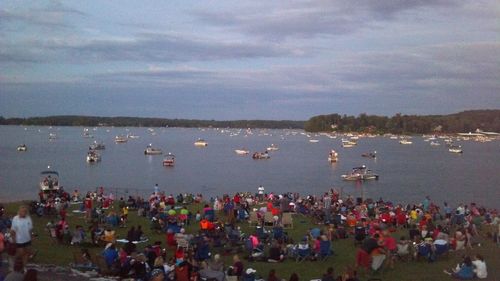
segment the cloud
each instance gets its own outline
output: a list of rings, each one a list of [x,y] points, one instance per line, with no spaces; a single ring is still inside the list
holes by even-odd
[[[291,2],[285,5],[279,4],[262,7],[262,3],[257,7],[245,7],[241,9],[233,9],[229,11],[199,11],[192,12],[200,21],[237,32],[242,32],[257,36],[279,40],[288,37],[312,37],[318,35],[333,35],[353,33],[378,21],[389,20],[409,10],[428,8],[454,7],[460,5],[460,1],[442,0],[415,0],[377,1],[369,0],[337,1],[326,0],[322,1],[313,1]]]
[[[9,45],[5,42],[1,48],[0,60],[8,62],[43,61],[73,63],[79,63],[113,61],[165,62],[222,60],[235,59],[278,57],[296,54],[296,50],[290,49],[276,44],[261,42],[224,41],[205,38],[188,38],[183,36],[160,33],[141,33],[134,37],[109,39],[58,38],[40,40],[40,39],[21,42],[16,45]]]

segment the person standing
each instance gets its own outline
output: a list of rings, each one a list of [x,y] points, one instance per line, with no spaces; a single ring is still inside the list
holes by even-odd
[[[265,189],[264,188],[261,184],[258,188],[258,195],[260,200],[263,201],[264,199],[264,193]]]
[[[154,189],[154,194],[155,196],[159,196],[159,188],[158,184],[155,184]]]
[[[26,206],[21,206],[19,209],[18,214],[13,218],[11,228],[11,234],[13,238],[16,245],[16,258],[22,259],[23,264],[23,268],[27,263],[28,259],[31,254],[32,233],[33,227],[32,221],[28,213],[28,210]]]

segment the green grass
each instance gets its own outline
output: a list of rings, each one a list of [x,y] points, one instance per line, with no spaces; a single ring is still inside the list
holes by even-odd
[[[424,261],[397,262],[394,269],[385,268],[371,276],[384,280],[407,281],[432,280],[452,280],[443,273],[443,269],[452,268],[460,261],[462,255],[466,253],[472,255],[479,253],[485,257],[488,266],[489,280],[500,280],[500,249],[491,240],[481,236],[479,240],[482,246],[466,252],[451,252],[448,257],[443,257],[433,263],[428,263]],[[270,269],[275,269],[279,277],[287,279],[294,272],[298,274],[301,280],[308,280],[321,277],[327,267],[332,266],[339,275],[349,266],[353,266],[356,249],[351,238],[334,242],[333,245],[336,255],[325,261],[305,261],[300,263],[290,260],[281,263],[249,262],[244,260],[245,267],[252,267],[265,278]],[[54,218],[32,216],[37,237],[33,242],[34,248],[39,250],[34,262],[42,264],[53,264],[67,266],[73,259],[73,252],[79,251],[78,247],[67,245],[62,245],[52,241],[44,227],[50,219],[58,220]],[[150,230],[150,223],[146,218],[138,217],[135,212],[130,212],[128,226],[142,225],[145,233],[151,242],[162,241],[165,245],[165,235],[155,233]],[[313,225],[309,218],[296,215],[294,219],[294,229],[286,230],[289,236],[298,242]],[[68,219],[71,229],[78,224],[86,226],[82,215],[68,211]],[[11,203],[6,205],[7,215],[13,216],[21,203]],[[252,231],[247,222],[239,223],[244,233],[249,233]],[[187,233],[195,233],[198,229],[197,223],[186,227]],[[127,228],[117,228],[117,234],[121,237],[126,237]],[[202,205],[190,205],[190,210],[194,212],[202,209]],[[223,256],[227,265],[231,265],[231,256]],[[102,248],[90,248],[92,253],[99,254]],[[402,234],[407,234],[402,230],[395,234],[397,239]],[[368,275],[364,275],[362,279],[367,279]],[[169,249],[169,256],[173,251]],[[223,218],[222,214],[217,215]]]

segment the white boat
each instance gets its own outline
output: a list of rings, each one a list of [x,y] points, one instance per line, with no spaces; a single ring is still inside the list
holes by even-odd
[[[464,152],[463,151],[460,146],[452,146],[454,145],[450,146],[448,150],[449,150],[449,152],[460,154]]]
[[[101,159],[101,157],[99,153],[98,153],[94,150],[90,150],[87,152],[86,161],[89,163],[95,163],[100,161]]]
[[[328,161],[331,163],[339,161],[338,160],[338,154],[335,150],[331,150],[328,157]]]
[[[279,147],[274,144],[271,144],[271,146],[267,147],[267,150],[270,151],[278,151],[279,149]]]
[[[310,139],[309,142],[312,143],[317,143],[320,141],[316,139]]]
[[[345,174],[341,176],[343,180],[350,181],[374,180],[379,180],[379,175],[375,174],[364,165],[361,165],[363,166],[353,168],[351,172],[347,174]]]
[[[164,159],[163,162],[163,166],[171,167],[174,166],[175,162],[175,155],[171,154],[173,153],[168,153]]]
[[[208,146],[208,142],[202,139],[198,139],[198,140],[194,142],[194,145],[200,147],[204,147]]]
[[[140,138],[140,136],[131,134],[130,134],[126,136],[130,139],[136,139]]]
[[[49,140],[55,140],[57,137],[58,136],[54,133],[49,133]]]
[[[412,144],[412,141],[410,141],[406,139],[403,139],[399,141],[399,143],[404,145],[408,145]]]
[[[128,139],[126,136],[120,135],[121,136],[116,136],[115,138],[115,142],[118,143],[125,143],[129,140]]]
[[[146,155],[160,155],[162,154],[162,150],[158,148],[154,148],[153,149],[152,144],[149,144],[145,150],[144,153]]]
[[[93,145],[92,143],[89,147],[89,150],[104,150],[105,148],[105,147],[104,143],[95,141],[94,140]]]
[[[439,142],[435,142],[434,141],[430,142],[430,145],[433,146],[440,146],[440,143]]]
[[[249,150],[243,149],[238,149],[234,150],[236,154],[241,155],[245,155],[249,154]]]
[[[48,170],[40,172],[40,178],[39,187],[41,196],[45,199],[49,197],[53,194],[59,192],[59,175],[57,171],[51,170],[49,165]]]
[[[357,142],[355,141],[344,139],[342,139],[342,144],[341,146],[345,148],[350,148],[355,146],[356,144],[357,146]]]
[[[28,151],[27,150],[27,146],[24,144],[20,144],[22,145],[17,146],[17,151],[22,152]]]

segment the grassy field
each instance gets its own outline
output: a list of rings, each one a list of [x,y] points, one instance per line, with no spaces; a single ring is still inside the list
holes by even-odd
[[[488,267],[489,276],[488,280],[500,280],[500,249],[491,240],[484,237],[479,237],[481,246],[465,252],[453,252],[447,257],[443,257],[431,264],[425,261],[398,262],[394,269],[384,268],[379,272],[372,275],[361,275],[363,281],[370,277],[385,280],[403,281],[436,280],[451,280],[451,278],[443,273],[443,269],[454,267],[460,260],[462,255],[466,253],[470,255],[480,253],[485,257]],[[244,261],[245,267],[253,267],[261,276],[266,277],[270,269],[275,269],[279,277],[287,279],[294,272],[298,274],[301,280],[308,280],[321,277],[327,267],[333,266],[337,274],[343,273],[347,266],[353,266],[356,249],[352,238],[333,242],[333,246],[336,256],[331,257],[326,261],[305,261],[300,263],[290,260],[280,263],[250,262]],[[34,241],[34,247],[38,252],[34,262],[42,264],[53,264],[66,266],[73,261],[73,252],[78,252],[79,248],[75,246],[62,245],[51,240],[44,227],[51,218],[57,222],[57,218],[44,217],[40,218],[33,215],[32,217],[38,237]],[[135,212],[130,212],[128,226],[142,225],[145,233],[151,242],[162,241],[165,245],[165,236],[150,231],[150,223],[146,218],[138,217]],[[287,229],[288,235],[298,242],[313,225],[308,217],[294,216],[294,229]],[[75,214],[68,211],[68,219],[71,229],[78,224],[86,226],[82,214]],[[7,215],[11,216],[15,214],[20,203],[11,203],[6,205]],[[245,222],[239,224],[244,233],[249,233],[253,230]],[[194,224],[185,228],[188,233],[193,233],[198,230],[198,225]],[[120,237],[125,237],[127,228],[120,228],[116,230]],[[202,209],[202,205],[190,205],[190,210],[194,212]],[[92,253],[99,254],[102,248],[90,248]],[[224,256],[227,265],[231,265],[231,256]],[[406,231],[402,230],[395,234],[396,239],[402,234],[407,235]],[[171,248],[168,255],[172,254]]]

